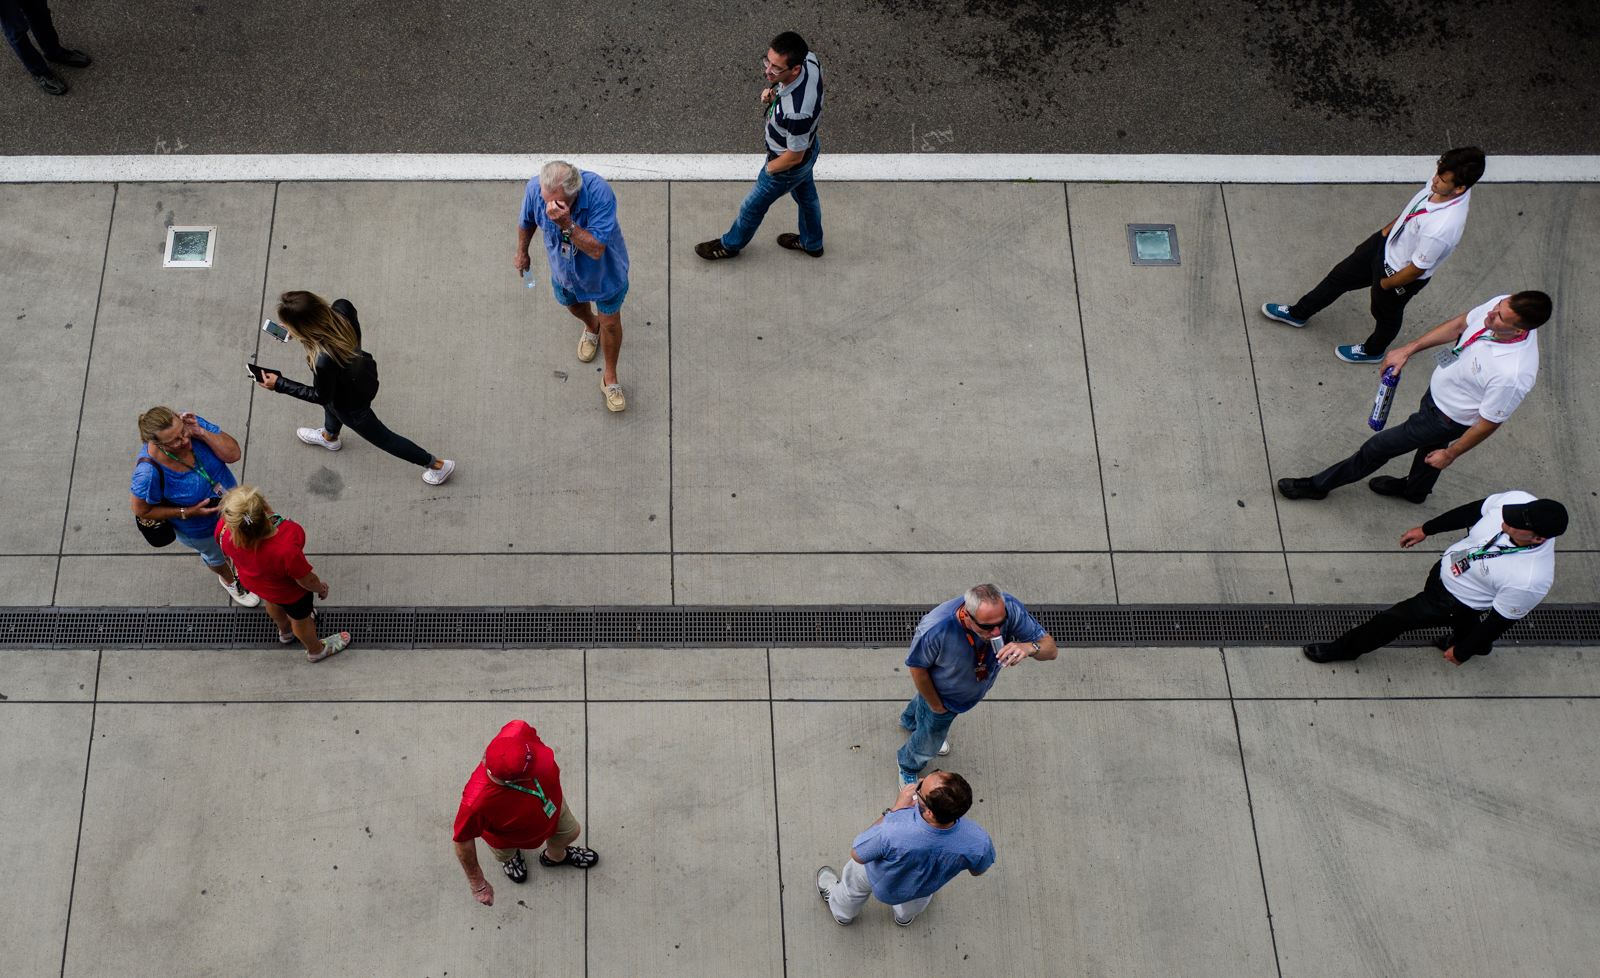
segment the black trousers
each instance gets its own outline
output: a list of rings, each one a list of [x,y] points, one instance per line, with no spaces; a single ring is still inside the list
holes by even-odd
[[[61,54],[64,50],[56,32],[45,0],[0,0],[0,27],[30,74],[37,76],[49,71],[45,58]],[[43,56],[27,35],[31,31],[43,51]]]
[[[1426,462],[1426,456],[1435,450],[1444,448],[1470,428],[1445,416],[1436,406],[1429,391],[1424,393],[1417,411],[1401,424],[1374,434],[1353,455],[1311,477],[1312,485],[1322,492],[1360,480],[1393,459],[1410,451],[1415,451],[1406,487],[1406,495],[1414,499],[1425,497],[1431,492],[1441,472]]]
[[[356,410],[341,410],[328,403],[325,407],[325,431],[337,440],[343,426],[347,425],[375,446],[392,455],[421,466],[431,466],[434,456],[409,440],[391,431],[372,411],[370,405]]]
[[[1404,306],[1427,285],[1429,279],[1420,279],[1396,289],[1381,289],[1378,284],[1384,277],[1384,235],[1375,232],[1329,272],[1322,281],[1289,309],[1289,315],[1295,319],[1307,320],[1328,306],[1345,293],[1364,288],[1371,289],[1370,311],[1375,321],[1373,332],[1360,344],[1368,355],[1381,355],[1402,330]]]
[[[1407,631],[1447,624],[1451,626],[1454,637],[1452,645],[1473,631],[1488,612],[1474,610],[1455,598],[1442,584],[1440,564],[1435,562],[1430,572],[1423,591],[1379,613],[1367,622],[1345,633],[1333,643],[1340,652],[1355,657],[1385,646]]]

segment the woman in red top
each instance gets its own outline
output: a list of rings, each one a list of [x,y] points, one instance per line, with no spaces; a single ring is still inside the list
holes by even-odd
[[[318,578],[303,552],[306,537],[302,526],[275,514],[255,488],[241,485],[229,490],[221,499],[216,535],[224,553],[233,561],[237,574],[251,592],[262,597],[263,606],[279,628],[279,641],[285,645],[298,638],[306,645],[308,661],[314,663],[342,651],[352,639],[347,631],[325,640],[318,639],[313,609],[313,593],[326,600],[330,587]]]

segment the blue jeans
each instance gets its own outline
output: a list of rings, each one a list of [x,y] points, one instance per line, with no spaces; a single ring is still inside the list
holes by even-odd
[[[942,714],[934,712],[919,692],[907,705],[900,718],[900,725],[912,731],[906,743],[899,751],[897,757],[902,776],[914,778],[935,757],[957,714],[952,709]]]
[[[209,568],[226,567],[229,562],[214,534],[210,533],[196,537],[190,537],[174,528],[176,540],[198,553]]]
[[[745,199],[731,228],[721,239],[723,246],[730,251],[739,251],[746,247],[758,229],[771,205],[786,194],[794,197],[799,209],[799,242],[807,251],[815,251],[824,247],[819,198],[812,177],[813,167],[819,152],[819,144],[814,137],[810,150],[800,165],[776,174],[770,174],[763,165],[754,186]]]

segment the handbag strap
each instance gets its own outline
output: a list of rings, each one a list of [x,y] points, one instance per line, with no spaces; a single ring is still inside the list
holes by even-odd
[[[147,455],[141,455],[136,461],[136,465],[139,463],[149,463],[161,477],[161,502],[166,502],[164,474],[161,473],[162,467],[156,463]]]

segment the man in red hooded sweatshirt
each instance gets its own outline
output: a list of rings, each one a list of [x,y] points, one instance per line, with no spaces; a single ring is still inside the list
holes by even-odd
[[[571,845],[582,829],[564,799],[552,750],[539,739],[535,730],[524,721],[515,720],[505,725],[484,752],[483,760],[464,787],[453,835],[456,852],[475,898],[484,905],[493,906],[494,890],[479,867],[475,840],[481,837],[512,882],[521,884],[528,878],[521,850],[543,848],[538,860],[544,867],[565,866],[586,869],[596,864],[599,856],[592,850]]]

